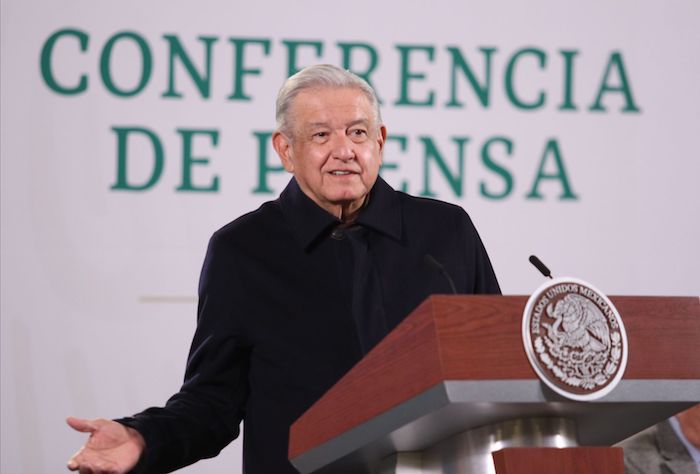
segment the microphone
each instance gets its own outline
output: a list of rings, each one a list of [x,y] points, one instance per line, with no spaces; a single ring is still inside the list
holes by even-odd
[[[531,255],[529,258],[530,263],[536,267],[544,276],[551,279],[553,278],[550,271],[546,265],[537,257],[535,255]]]
[[[456,288],[452,279],[449,274],[441,263],[436,260],[431,254],[426,254],[423,259],[424,264],[429,268],[440,272],[445,278],[449,284],[453,294],[458,294]]]

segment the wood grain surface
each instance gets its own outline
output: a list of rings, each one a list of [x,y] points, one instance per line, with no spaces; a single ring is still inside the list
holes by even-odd
[[[623,448],[589,447],[574,448],[509,448],[494,452],[493,456],[496,474],[576,474],[589,473],[612,474],[624,474]]]
[[[291,427],[289,453],[292,458],[414,397],[443,380],[496,380],[537,379],[525,355],[521,335],[522,315],[528,296],[435,295],[426,300],[299,419]],[[628,337],[629,349],[628,365],[623,379],[700,379],[700,298],[694,297],[612,296],[611,300],[622,317]]]

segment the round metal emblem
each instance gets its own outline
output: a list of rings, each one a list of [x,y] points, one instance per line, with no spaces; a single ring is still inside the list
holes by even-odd
[[[558,278],[549,281],[537,289],[529,299],[523,315],[522,332],[525,351],[530,363],[540,379],[561,396],[575,400],[592,400],[600,398],[611,392],[622,378],[627,364],[628,344],[624,325],[615,307],[609,299],[590,284],[576,278]]]

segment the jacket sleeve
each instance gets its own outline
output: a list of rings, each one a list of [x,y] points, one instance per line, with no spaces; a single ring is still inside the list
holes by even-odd
[[[179,392],[169,399],[164,407],[152,407],[131,417],[115,420],[139,431],[145,439],[146,449],[134,472],[160,473],[172,471],[202,459],[215,456],[240,433],[239,425],[244,416],[249,387],[248,380],[250,350],[237,320],[238,311],[236,270],[232,247],[219,232],[210,241],[200,279],[197,327],[189,354],[184,382]]]

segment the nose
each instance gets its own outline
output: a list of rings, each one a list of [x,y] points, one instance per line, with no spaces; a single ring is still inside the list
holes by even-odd
[[[355,156],[352,140],[344,134],[339,133],[333,135],[331,143],[331,157],[345,162],[353,160]]]

